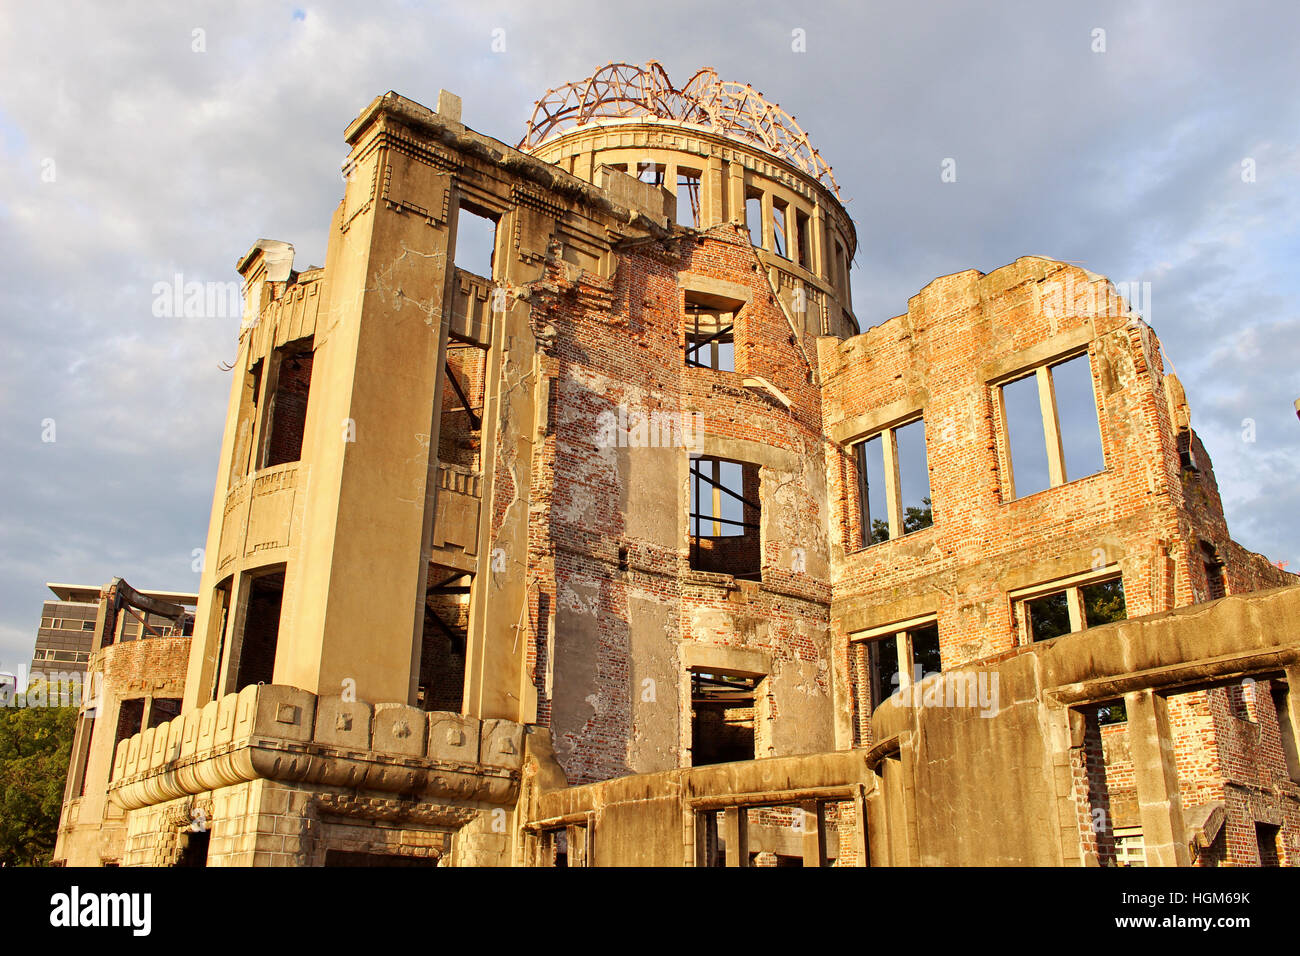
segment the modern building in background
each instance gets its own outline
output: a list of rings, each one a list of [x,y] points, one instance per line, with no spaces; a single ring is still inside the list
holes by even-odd
[[[331,220],[325,267],[295,271],[291,244],[260,239],[237,264],[247,291],[180,713],[154,721],[157,699],[176,700],[175,660],[131,660],[122,680],[162,674],[142,721],[82,724],[57,859],[72,864],[173,865],[1257,865],[1300,861],[1299,589],[1290,575],[1230,539],[1211,466],[1154,332],[1103,277],[1042,257],[938,278],[866,332],[852,308],[849,275],[858,235],[831,169],[788,112],[706,69],[679,88],[654,64],[610,66],[542,97],[517,147],[474,132],[445,91],[435,111],[391,92],[373,100],[347,129],[346,190]],[[123,593],[106,601],[92,658],[114,700],[123,645],[108,625]]]
[[[29,674],[59,672],[85,674],[94,641],[95,622],[101,595],[101,587],[69,584],[47,583],[56,600],[44,602]],[[140,619],[122,620],[123,636],[127,640],[140,637],[147,625],[155,636],[171,636],[174,622],[155,616],[141,615]],[[196,595],[158,591],[144,591],[145,595],[164,601],[178,603],[192,608],[196,602]],[[187,627],[192,627],[192,612],[187,619]]]
[[[102,587],[49,585],[61,601],[53,603],[61,615],[74,608],[91,627],[83,629],[88,657],[58,833],[55,860],[76,865],[118,865],[125,837],[125,814],[122,807],[107,798],[112,752],[116,743],[179,716],[194,619],[195,594],[136,590],[119,578]]]

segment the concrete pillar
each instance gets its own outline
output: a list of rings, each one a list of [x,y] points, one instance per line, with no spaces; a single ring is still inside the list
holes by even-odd
[[[1125,694],[1124,698],[1128,716],[1128,731],[1133,758],[1136,789],[1148,866],[1190,866],[1190,854],[1187,844],[1171,733],[1169,724],[1167,699],[1148,690]]]
[[[861,867],[871,866],[870,853],[870,844],[868,826],[866,788],[860,784],[856,789],[855,797],[853,802],[856,816],[856,830],[854,838],[854,848],[856,852],[856,866]]]
[[[827,266],[828,266],[825,234],[827,228],[824,211],[821,203],[817,202],[814,207],[810,222],[811,234],[809,246],[813,263],[807,268],[828,282],[832,281]]]
[[[749,867],[749,855],[747,825],[747,810],[742,807],[728,807],[724,813],[724,825],[723,838],[725,842],[726,862],[727,867]]]
[[[805,801],[794,811],[802,816],[800,828],[802,835],[803,863],[805,867],[821,867],[826,865],[826,856],[825,835],[823,823],[823,807],[819,801]]]
[[[1043,419],[1050,484],[1054,487],[1067,481],[1054,389],[1049,369],[1044,365],[1036,370],[1036,377],[1038,388],[1041,414]]]
[[[246,620],[251,579],[248,574],[238,573],[233,576],[225,622],[224,632],[218,635],[216,648],[219,655],[215,662],[216,670],[215,696],[210,699],[219,699],[226,694],[234,692],[237,675],[237,667],[232,667],[232,661],[237,661],[241,650],[244,625]],[[203,706],[209,699],[206,695],[210,689],[204,688],[204,695],[197,700],[197,706]]]
[[[1288,770],[1294,780],[1300,782],[1300,739],[1300,664],[1285,667],[1287,686],[1285,697],[1286,704],[1284,713],[1280,708],[1278,715],[1282,741],[1286,754]]]
[[[710,157],[701,178],[701,207],[700,228],[710,228],[726,221],[726,202],[729,182],[721,159],[717,157]]]
[[[300,549],[286,574],[274,681],[326,696],[351,685],[360,701],[407,701],[414,644],[420,640],[414,613],[423,597],[428,567],[421,567],[422,533],[432,498],[429,479],[437,452],[440,411],[433,404],[445,357],[447,323],[429,320],[443,315],[455,249],[456,199],[451,175],[393,148],[385,118],[352,128],[349,140],[357,166],[333,225],[325,266],[336,288],[363,290],[332,302],[319,322],[330,331],[316,346],[300,470],[310,473],[310,492],[303,505]],[[413,176],[429,194],[431,208],[449,207],[446,222],[405,213],[398,204],[368,201],[372,181],[391,165],[391,188],[399,193]],[[354,440],[343,440],[343,425],[354,424]]]
[[[744,225],[745,219],[744,165],[738,161],[732,160],[727,165],[727,174],[726,183],[728,191],[728,204],[730,221]]]

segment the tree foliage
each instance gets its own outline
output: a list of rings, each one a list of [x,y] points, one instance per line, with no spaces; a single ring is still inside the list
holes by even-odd
[[[38,866],[49,865],[53,853],[77,714],[77,707],[24,707],[12,706],[0,707],[0,865]]]

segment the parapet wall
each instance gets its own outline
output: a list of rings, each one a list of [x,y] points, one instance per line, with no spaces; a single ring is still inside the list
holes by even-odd
[[[424,800],[498,804],[510,804],[517,794],[525,728],[513,722],[440,712],[426,713],[405,704],[355,701],[318,697],[300,689],[274,685],[253,685],[119,743],[109,788],[115,802],[129,810],[261,778],[393,793]]]

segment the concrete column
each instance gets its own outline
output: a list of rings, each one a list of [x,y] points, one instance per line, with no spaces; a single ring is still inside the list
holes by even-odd
[[[423,597],[428,568],[420,565],[426,509],[431,506],[430,459],[437,455],[439,416],[433,400],[445,361],[446,324],[429,319],[444,315],[454,256],[457,199],[451,175],[391,148],[386,120],[381,117],[351,130],[352,157],[360,158],[331,234],[325,265],[335,289],[357,290],[332,301],[320,323],[330,332],[316,345],[300,472],[310,474],[310,489],[302,507],[301,546],[286,572],[275,681],[320,694],[337,694],[345,681],[353,681],[358,700],[407,701],[414,644],[419,642],[415,613]],[[407,214],[393,203],[369,202],[371,182],[390,165],[395,189],[416,176],[434,208],[449,207],[447,222]],[[342,440],[344,422],[355,424],[355,441]]]
[[[251,578],[247,573],[236,573],[232,579],[228,610],[225,619],[224,635],[219,635],[217,646],[220,650],[220,658],[216,661],[217,675],[215,700],[235,690],[234,684],[237,677],[237,666],[232,666],[232,661],[237,661],[242,647],[243,633],[247,612]],[[200,707],[209,699],[205,696],[197,701]]]
[[[891,539],[901,537],[903,533],[903,522],[904,518],[901,508],[900,482],[894,429],[890,428],[883,432],[881,438],[883,454],[883,462],[889,526]]]
[[[726,862],[727,867],[749,867],[749,855],[747,825],[747,810],[742,807],[728,807],[724,813],[724,828],[723,837],[725,842]]]
[[[866,788],[860,784],[856,789],[854,804],[856,816],[856,830],[854,840],[854,846],[856,853],[856,866],[861,867],[871,866],[870,855],[870,846],[868,826]]]
[[[722,160],[717,157],[710,157],[701,178],[701,211],[700,228],[710,228],[726,221],[726,203],[729,181],[724,169]]]
[[[825,235],[827,227],[823,207],[819,201],[814,206],[810,222],[811,233],[809,246],[812,263],[807,268],[828,282],[832,281],[827,268],[827,255]]]
[[[577,177],[588,182],[593,182],[593,154],[589,149],[576,154],[573,158],[573,174]]]
[[[1080,587],[1071,587],[1066,592],[1069,623],[1071,632],[1076,632],[1082,630],[1086,627],[1086,617],[1084,613]]]
[[[1190,856],[1187,844],[1171,733],[1169,724],[1167,699],[1148,690],[1125,694],[1124,698],[1128,716],[1128,730],[1133,759],[1137,795],[1148,866],[1190,866]]]
[[[1300,760],[1300,664],[1286,667],[1285,672],[1287,684],[1285,712],[1279,710],[1278,716],[1282,742],[1286,752],[1288,770],[1294,780],[1299,782]]]
[[[1049,369],[1044,365],[1036,370],[1041,413],[1043,421],[1050,483],[1053,487],[1063,483],[1067,480],[1054,391]]]
[[[821,867],[826,865],[825,833],[823,823],[823,808],[819,801],[805,801],[794,811],[802,816],[801,824],[803,861],[805,867]]]
[[[743,225],[745,221],[744,165],[738,161],[733,160],[727,163],[727,170],[726,184],[728,192],[728,211],[730,220]]]

